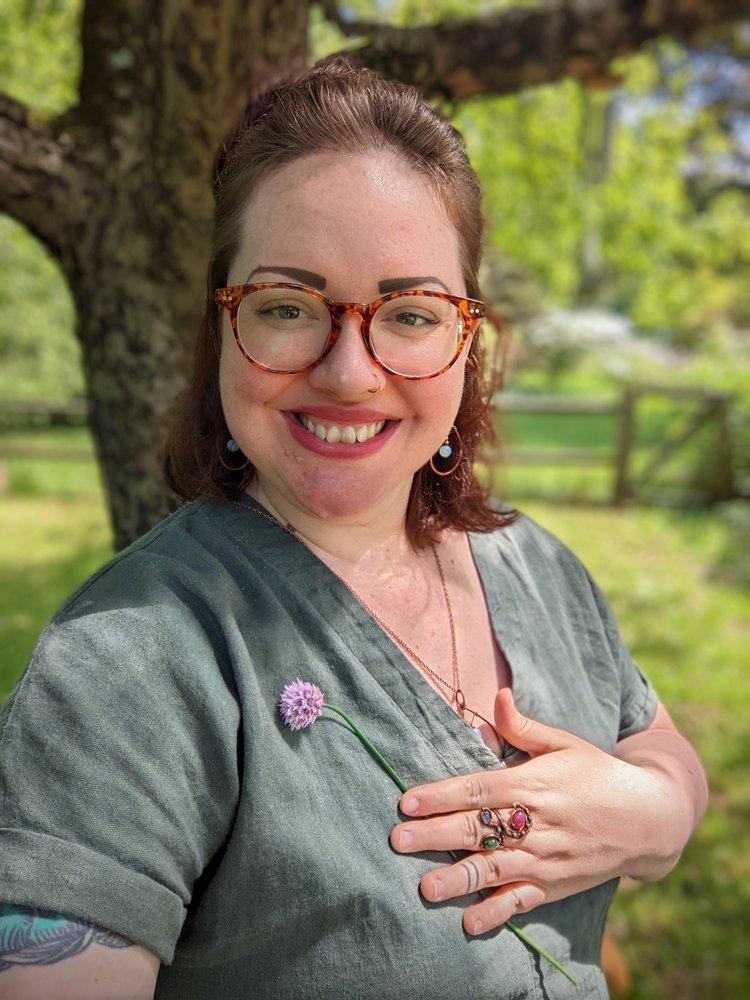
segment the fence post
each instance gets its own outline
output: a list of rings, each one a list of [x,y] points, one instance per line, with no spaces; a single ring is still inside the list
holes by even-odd
[[[635,401],[636,397],[636,390],[627,387],[622,394],[619,412],[620,416],[618,434],[617,450],[615,458],[615,479],[613,501],[614,506],[623,506],[632,495],[632,489],[630,481],[630,459],[633,441]]]
[[[730,398],[721,398],[716,401],[714,414],[716,434],[714,455],[706,491],[706,501],[710,504],[730,499],[735,495],[733,477],[730,421],[729,416]]]

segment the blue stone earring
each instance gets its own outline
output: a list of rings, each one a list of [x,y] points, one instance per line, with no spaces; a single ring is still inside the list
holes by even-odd
[[[453,464],[448,469],[441,469],[436,466],[434,461],[436,456],[432,456],[429,461],[432,471],[441,476],[447,476],[454,472],[460,463],[462,454],[461,443],[461,438],[454,424],[445,441],[438,450],[437,455],[441,460],[450,460],[454,454],[454,449],[450,443],[450,434],[455,432],[457,449],[458,454]]]
[[[231,471],[238,471],[244,468],[248,465],[250,460],[246,457],[244,462],[242,464],[235,466],[228,466],[220,454],[219,455],[219,459],[222,465],[227,469]],[[236,441],[231,436],[226,443],[226,449],[232,453],[239,452],[240,448]]]

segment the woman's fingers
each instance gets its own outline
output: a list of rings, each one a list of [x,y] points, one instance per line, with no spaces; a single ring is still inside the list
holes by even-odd
[[[518,882],[504,885],[476,905],[466,909],[463,916],[463,928],[470,934],[479,934],[499,927],[518,912],[526,912],[546,902],[547,898],[545,890],[537,884]]]
[[[518,787],[521,783],[530,784],[520,772],[529,765],[520,764],[513,768],[484,771],[443,779],[424,785],[416,786],[404,793],[398,806],[402,813],[411,816],[428,816],[465,810],[478,809],[482,806],[505,801],[509,805],[518,798]]]
[[[399,823],[391,830],[390,839],[391,845],[396,851],[411,853],[428,850],[481,850],[482,839],[495,834],[494,827],[481,822],[479,809],[469,811],[452,813],[448,815],[431,817],[411,822]],[[533,825],[522,841],[517,841],[507,838],[505,843],[509,846],[524,845],[537,832],[544,829],[544,822],[533,815],[531,809]],[[506,808],[492,810],[498,813],[507,827],[510,816],[515,812],[511,801]]]
[[[534,858],[526,852],[516,848],[505,848],[465,857],[449,867],[436,869],[426,874],[420,882],[420,890],[425,899],[432,902],[456,898],[482,889],[494,887],[534,877],[537,866]]]
[[[399,801],[399,808],[404,815],[423,816],[480,808],[483,804],[523,799],[518,786],[529,789],[546,772],[539,767],[539,758],[545,757],[545,764],[554,769],[553,761],[561,752],[592,747],[589,743],[568,731],[551,727],[517,712],[510,689],[504,688],[497,692],[494,705],[496,728],[512,745],[529,754],[531,761],[503,770],[495,769],[456,776],[416,786],[407,790]]]

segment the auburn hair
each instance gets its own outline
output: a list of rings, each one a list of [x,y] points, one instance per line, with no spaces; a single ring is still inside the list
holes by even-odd
[[[321,60],[303,75],[287,78],[249,103],[240,122],[224,140],[215,159],[212,184],[215,208],[204,315],[187,388],[177,397],[169,412],[167,434],[161,455],[162,469],[171,488],[187,501],[207,497],[234,500],[247,488],[255,473],[252,463],[232,472],[222,461],[222,453],[235,465],[239,454],[225,450],[230,433],[223,414],[218,379],[221,344],[221,309],[214,301],[214,290],[227,284],[231,264],[240,247],[246,207],[262,179],[297,158],[317,151],[393,151],[432,185],[457,233],[461,268],[469,298],[481,298],[478,277],[483,248],[484,222],[479,181],[469,161],[462,136],[445,115],[430,105],[414,86],[386,79],[371,69],[353,67],[341,53]],[[431,470],[429,462],[414,474],[406,516],[406,533],[414,549],[424,548],[446,527],[483,532],[506,526],[519,516],[515,509],[503,514],[491,505],[489,489],[478,482],[473,468],[478,447],[494,438],[491,401],[496,385],[496,373],[487,373],[484,347],[477,332],[472,338],[465,370],[465,382],[455,425],[461,440],[460,464],[451,475],[439,476]]]

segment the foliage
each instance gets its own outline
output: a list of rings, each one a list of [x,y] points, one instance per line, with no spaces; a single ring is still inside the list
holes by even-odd
[[[8,218],[0,217],[0,398],[64,400],[84,397],[84,384],[79,346],[73,334],[75,319],[71,296],[55,262],[43,247],[24,229]]]
[[[57,115],[75,102],[81,65],[81,50],[79,42],[79,27],[83,4],[81,0],[0,0],[0,37],[7,41],[0,49],[0,89],[16,99],[30,105],[39,116]]]
[[[79,348],[74,335],[74,313],[70,294],[55,262],[30,233],[8,218],[0,217],[0,398],[68,399],[83,396],[84,389]],[[81,55],[78,34],[83,0],[0,0],[0,37],[7,41],[0,48],[0,90],[29,105],[41,117],[59,114],[76,101]]]
[[[528,266],[555,305],[572,306],[580,301],[582,239],[592,224],[601,236],[604,274],[598,302],[628,315],[641,330],[669,333],[674,343],[699,347],[706,332],[723,321],[735,325],[750,324],[750,287],[744,277],[750,262],[750,229],[747,225],[748,196],[728,190],[699,211],[692,206],[682,166],[694,130],[713,131],[718,144],[722,135],[707,109],[691,118],[676,96],[653,108],[642,97],[656,58],[645,52],[620,60],[623,84],[616,96],[596,95],[594,101],[614,100],[620,109],[613,131],[608,172],[602,181],[592,185],[587,178],[590,165],[582,156],[585,103],[593,98],[571,79],[506,97],[479,98],[466,102],[454,114],[483,183],[490,242]]]

